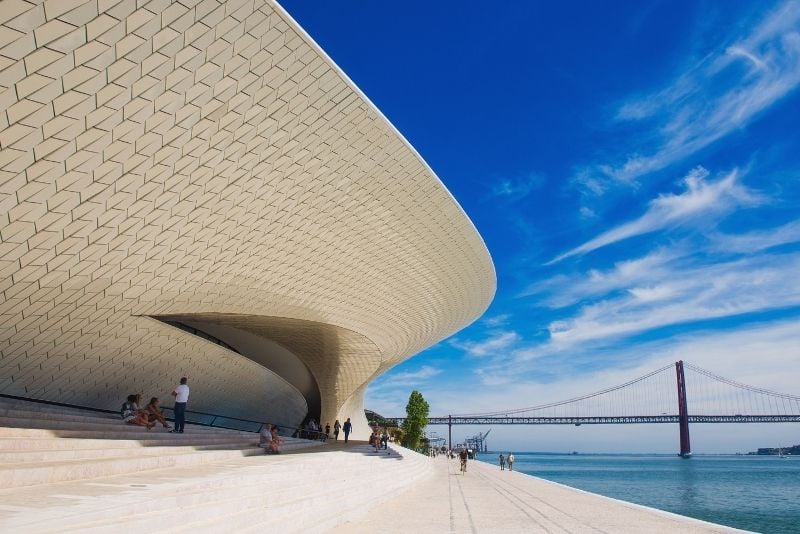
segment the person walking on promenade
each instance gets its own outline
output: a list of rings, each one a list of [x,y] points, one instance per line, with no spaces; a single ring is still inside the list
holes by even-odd
[[[350,418],[347,418],[347,419],[343,426],[344,436],[344,441],[346,445],[348,442],[349,435],[352,431],[352,425],[350,421]]]
[[[467,465],[468,455],[467,451],[464,447],[460,452],[459,454],[460,462],[460,466],[461,472],[465,474],[467,470]]]
[[[180,379],[180,384],[172,392],[172,394],[175,398],[174,411],[175,427],[169,432],[174,433],[184,433],[185,419],[185,413],[190,392],[189,386],[187,384],[188,380],[185,376]]]
[[[503,454],[501,453],[499,456],[499,463],[501,470],[505,470],[505,458]]]
[[[509,453],[507,457],[508,467],[509,467],[509,471],[513,471],[513,467],[514,457],[513,453]]]
[[[337,418],[334,424],[334,437],[335,441],[338,441],[339,431],[340,433],[341,425]]]
[[[384,450],[387,450],[388,448],[389,435],[387,429],[384,427],[383,431],[381,435],[381,445]]]
[[[329,421],[325,426],[325,441],[327,441],[328,440],[330,436],[331,428]]]

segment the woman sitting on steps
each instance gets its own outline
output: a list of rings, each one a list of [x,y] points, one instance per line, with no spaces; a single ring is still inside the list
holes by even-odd
[[[147,427],[149,431],[156,423],[150,423],[146,414],[141,410],[139,410],[136,400],[136,395],[129,395],[126,402],[122,405],[121,412],[122,419],[124,423]]]
[[[280,454],[279,448],[283,441],[283,439],[278,435],[278,426],[273,426],[271,430],[271,441],[269,442],[268,449],[269,453],[274,454]]]
[[[163,413],[160,409],[158,404],[159,400],[157,397],[153,397],[144,409],[148,417],[148,422],[155,424],[156,421],[161,423],[165,429],[170,430],[171,428],[167,422]]]

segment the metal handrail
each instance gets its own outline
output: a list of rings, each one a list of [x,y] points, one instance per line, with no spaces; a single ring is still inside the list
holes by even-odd
[[[203,426],[248,432],[260,433],[264,426],[263,422],[205,412],[186,410],[186,422]],[[62,407],[73,408],[95,412],[119,415],[119,410],[111,410],[75,404],[0,393],[0,398],[6,398]],[[276,423],[272,424],[281,431],[286,430],[289,436],[300,433],[314,437],[310,439],[325,441],[327,437],[324,432],[312,431],[291,425]],[[245,425],[234,426],[217,423],[219,420],[245,423]],[[162,411],[174,412],[174,408],[167,406],[159,406]],[[174,417],[164,417],[167,419],[174,422]],[[202,419],[210,417],[210,421]],[[190,416],[201,416],[200,418]],[[243,426],[250,426],[244,429]]]

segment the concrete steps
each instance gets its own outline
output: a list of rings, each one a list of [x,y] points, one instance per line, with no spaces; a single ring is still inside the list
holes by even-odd
[[[209,451],[237,449],[241,449],[242,443],[233,441],[227,443],[189,446],[179,445],[164,446],[156,445],[144,447],[119,447],[113,442],[107,447],[100,449],[93,447],[89,448],[49,449],[41,450],[21,449],[7,450],[0,445],[0,465],[49,462],[72,460],[107,458],[133,454],[140,456],[151,456],[169,453],[192,452],[200,450]],[[263,449],[253,447],[263,454]]]
[[[106,494],[88,499],[75,497],[79,509],[50,511],[60,519],[40,515],[31,522],[6,522],[30,532],[118,532],[120,528],[142,532],[202,532],[279,530],[283,532],[318,531],[324,526],[330,527],[368,512],[371,506],[398,493],[429,474],[429,459],[403,449],[375,455],[365,444],[344,452],[340,451],[244,459],[207,466],[217,471],[207,474],[178,469],[159,471],[160,479],[149,481],[147,490],[136,494],[128,487],[118,493],[112,493],[121,477],[106,478]],[[69,493],[76,485],[72,483],[58,487],[59,496]]]
[[[257,434],[188,425],[184,434],[175,434],[128,425],[112,414],[98,414],[74,409],[0,401],[0,530],[26,532],[138,532],[304,531],[330,528],[368,512],[370,507],[406,489],[430,473],[430,459],[399,447],[376,453],[366,444],[321,443],[285,437],[281,455],[266,455],[257,445]]]
[[[16,400],[0,399],[0,487],[15,488],[112,476],[149,470],[194,466],[233,459],[264,454],[264,450],[257,447],[258,437],[255,433],[191,425],[187,425],[184,434],[172,434],[161,428],[150,430],[138,426],[125,424],[115,415]],[[286,438],[283,450],[288,451],[311,446],[318,446],[318,442]]]

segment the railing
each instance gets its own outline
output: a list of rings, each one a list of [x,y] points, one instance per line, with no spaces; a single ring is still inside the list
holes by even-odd
[[[187,410],[185,419],[187,423],[216,428],[258,433],[263,429],[264,423],[257,421],[191,410]],[[55,406],[78,409],[101,413],[120,415],[120,411],[104,409],[75,404],[4,394],[0,394],[0,398],[5,398]],[[323,432],[307,430],[296,426],[277,423],[272,424],[279,428],[279,433],[285,436],[300,437],[307,439],[324,441],[328,438]],[[172,407],[166,406],[159,407],[165,414],[166,419],[174,422],[174,411]]]
[[[484,425],[507,424],[514,425],[521,424],[525,425],[550,424],[562,425],[605,424],[641,424],[664,423],[680,423],[680,415],[665,415],[650,416],[614,416],[592,417],[551,417],[493,416],[489,417],[475,416],[428,417],[428,425]],[[800,415],[689,415],[688,420],[692,423],[767,423],[800,422]],[[405,418],[384,418],[388,422],[400,426]]]

